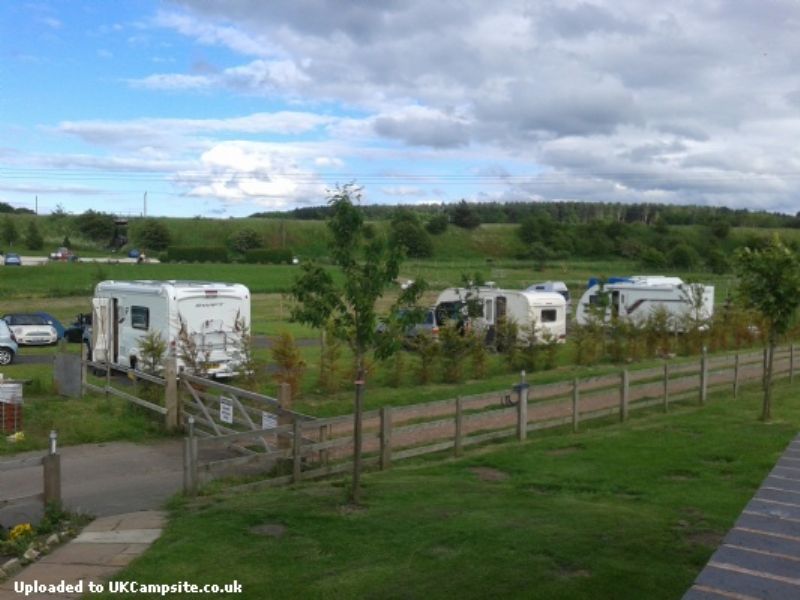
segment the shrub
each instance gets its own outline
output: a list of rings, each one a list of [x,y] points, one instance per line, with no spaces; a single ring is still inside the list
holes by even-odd
[[[699,256],[696,250],[687,244],[685,243],[680,243],[673,248],[668,254],[669,265],[675,268],[686,269],[692,269],[699,261]]]
[[[413,212],[406,210],[399,210],[395,213],[390,226],[391,232],[390,236],[393,243],[402,246],[409,257],[418,258],[427,258],[433,255],[433,245],[430,236],[420,223],[417,217]]]
[[[284,383],[289,384],[293,398],[297,397],[299,390],[301,377],[306,368],[306,364],[303,360],[299,350],[291,333],[285,331],[280,333],[271,351],[271,355],[278,368],[278,372],[274,375],[274,379],[280,383]]]
[[[41,250],[44,245],[44,240],[34,220],[30,220],[26,233],[25,239],[25,243],[28,248],[32,250]]]
[[[339,360],[342,354],[342,343],[334,334],[332,323],[322,332],[322,339],[320,359],[320,369],[318,385],[321,390],[327,393],[334,393],[339,390],[340,380]]]
[[[440,328],[440,348],[442,359],[442,378],[445,383],[458,383],[462,381],[463,377],[463,365],[464,359],[469,349],[467,344],[459,332],[455,324],[448,322],[445,326]]]
[[[90,240],[97,242],[109,242],[114,237],[116,229],[114,215],[88,210],[76,217],[76,225],[78,230],[82,235]]]
[[[294,255],[291,249],[254,249],[246,251],[244,255],[246,263],[259,264],[291,264]]]
[[[164,223],[156,219],[149,218],[134,222],[132,229],[132,237],[135,243],[139,245],[143,249],[159,251],[166,249],[169,245],[171,240],[170,232]]]
[[[439,235],[443,233],[448,229],[449,221],[447,214],[437,214],[431,218],[425,226],[425,228],[431,235]]]
[[[231,235],[228,242],[231,249],[235,252],[243,254],[250,250],[259,249],[263,244],[261,236],[257,231],[251,228],[243,228]]]
[[[220,246],[178,246],[169,248],[167,254],[167,258],[169,262],[178,262],[182,261],[189,262],[219,262],[223,263],[228,262],[228,257],[227,248]]]
[[[655,248],[649,247],[644,249],[640,255],[641,265],[645,268],[663,268],[667,266],[667,258],[662,252]]]
[[[481,221],[480,217],[476,211],[464,200],[462,199],[453,210],[452,215],[452,220],[453,224],[461,228],[468,229],[475,229],[480,225]]]
[[[433,336],[426,332],[415,337],[412,343],[412,349],[418,355],[420,360],[418,368],[416,372],[416,378],[419,384],[427,384],[431,382],[439,351],[439,344]]]

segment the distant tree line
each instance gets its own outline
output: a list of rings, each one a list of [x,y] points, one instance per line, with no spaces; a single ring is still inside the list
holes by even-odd
[[[761,228],[784,227],[800,227],[800,212],[793,216],[787,214],[722,207],[675,205],[665,205],[645,203],[632,204],[587,202],[546,202],[474,203],[463,200],[459,203],[415,205],[411,210],[425,221],[436,215],[446,215],[453,224],[468,209],[473,223],[519,223],[531,216],[545,214],[553,221],[566,224],[584,224],[598,221],[650,225],[660,222],[666,225],[710,225],[715,222],[723,222],[732,227],[754,227]],[[330,216],[331,210],[329,206],[295,208],[291,211],[254,213],[251,217],[277,218],[307,220],[324,220]],[[399,207],[387,205],[367,205],[362,207],[365,217],[374,220],[391,220]]]

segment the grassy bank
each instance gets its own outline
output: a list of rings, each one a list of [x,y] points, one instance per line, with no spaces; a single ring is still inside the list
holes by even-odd
[[[244,585],[244,598],[680,598],[800,425],[800,409],[797,392],[782,384],[777,393],[776,421],[768,425],[757,421],[760,394],[752,387],[735,403],[718,393],[707,408],[681,407],[667,415],[649,414],[622,425],[600,425],[579,434],[556,433],[539,436],[522,445],[515,443],[472,450],[466,458],[435,463],[420,461],[366,476],[363,507],[346,506],[340,480],[232,497],[206,497],[194,502],[175,501],[168,531],[148,553],[117,577],[142,583],[181,581],[223,584],[236,579]],[[259,534],[257,527],[268,525],[281,536]]]

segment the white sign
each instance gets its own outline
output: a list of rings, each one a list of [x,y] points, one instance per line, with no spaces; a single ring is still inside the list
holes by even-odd
[[[233,404],[223,399],[220,399],[220,421],[224,423],[233,424]]]
[[[277,420],[273,414],[262,410],[261,417],[261,429],[271,429],[277,427]]]

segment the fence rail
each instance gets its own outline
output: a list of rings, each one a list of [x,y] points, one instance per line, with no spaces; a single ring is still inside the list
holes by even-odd
[[[730,388],[735,399],[742,384],[760,379],[764,376],[765,358],[762,352],[710,357],[704,352],[700,359],[637,370],[624,369],[608,375],[531,386],[516,384],[512,389],[400,407],[390,407],[364,412],[362,419],[364,464],[388,469],[393,461],[451,450],[458,456],[468,446],[516,436],[521,441],[531,432],[558,427],[570,427],[577,432],[585,421],[616,416],[621,422],[627,420],[633,411],[656,407],[668,412],[670,403],[695,399],[701,405],[707,401],[709,390]],[[187,439],[185,492],[192,493],[204,483],[227,474],[226,466],[262,464],[271,467],[283,461],[292,473],[233,488],[238,490],[283,485],[346,471],[352,463],[354,414],[310,420],[299,419],[271,430],[241,432],[205,439],[191,436]],[[198,451],[223,446],[230,442],[251,443],[269,433],[274,441],[271,449],[242,461],[199,461]],[[775,351],[773,376],[794,379],[796,366],[794,345]]]

